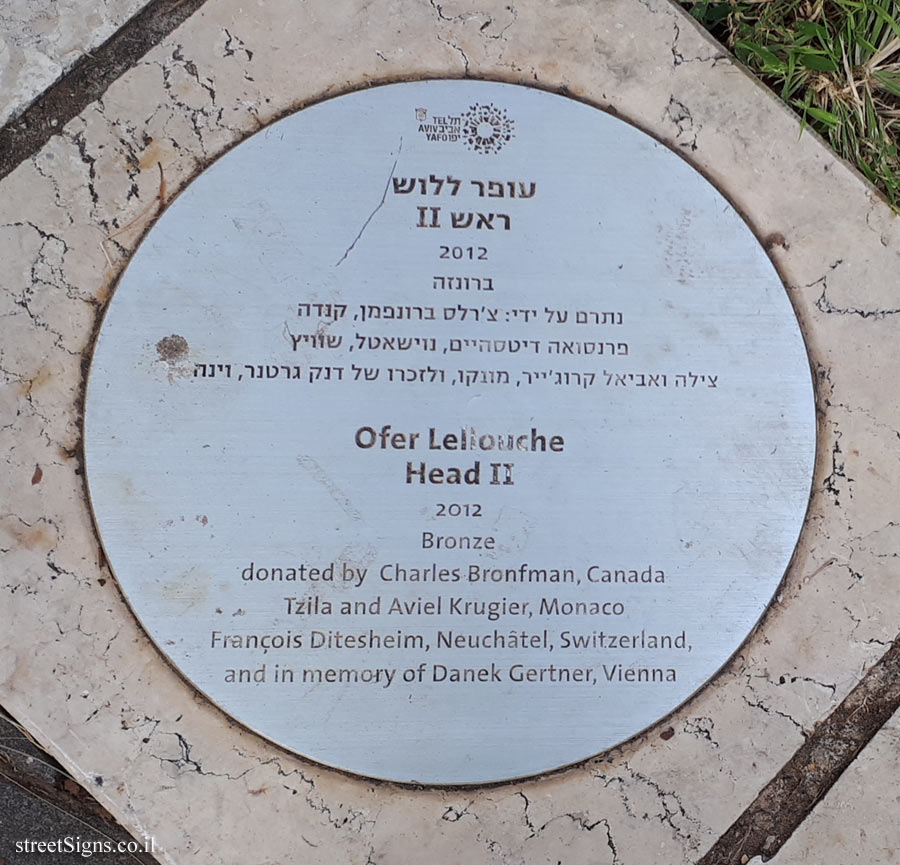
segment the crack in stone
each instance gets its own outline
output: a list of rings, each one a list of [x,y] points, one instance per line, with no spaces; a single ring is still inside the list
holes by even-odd
[[[712,63],[713,68],[720,62],[725,61],[730,64],[731,60],[728,54],[720,51],[716,51],[708,56],[697,56],[686,59],[682,53],[678,50],[678,44],[681,34],[679,23],[676,19],[673,23],[674,35],[670,48],[673,60],[673,68],[683,65],[694,63]],[[650,8],[645,1],[641,3],[649,9]]]
[[[437,13],[439,20],[450,22],[464,20],[465,15],[461,14],[456,16],[448,16],[444,15],[442,6],[435,0],[429,0],[431,6]]]
[[[185,70],[209,96],[212,103],[216,105],[216,92],[212,84],[212,80],[208,78],[201,80],[196,64],[192,61],[186,58],[183,53],[183,45],[177,44],[172,53],[172,59],[182,66]]]
[[[819,396],[821,403],[827,406],[830,405],[829,400],[834,394],[834,383],[831,369],[817,360],[815,367],[816,392]]]
[[[529,812],[531,802],[523,791],[516,791],[514,795],[523,800],[522,818],[529,833],[525,841],[538,837],[551,825],[561,820],[568,820],[582,831],[592,832],[598,827],[602,827],[605,837],[606,844],[613,856],[612,865],[619,865],[618,851],[612,833],[611,827],[607,818],[603,817],[593,820],[582,812],[566,812],[552,816],[539,826],[535,824]],[[487,841],[488,851],[496,852],[503,847],[496,841]],[[461,813],[449,808],[443,819],[448,819],[452,822],[458,822],[458,818],[446,816],[448,812]],[[472,805],[471,801],[461,816],[471,815],[477,820],[477,815],[471,814],[467,809]]]
[[[183,46],[179,44],[174,49],[168,62],[162,63],[152,60],[152,65],[158,66],[162,72],[162,84],[172,106],[179,110],[178,118],[188,118],[202,154],[202,158],[194,157],[200,167],[209,161],[210,157],[206,147],[206,134],[216,129],[232,129],[223,125],[224,108],[219,106],[216,101],[216,92],[210,78],[201,79],[196,64],[184,55]],[[185,75],[204,91],[210,106],[195,107],[178,96],[177,81],[173,80],[174,70],[182,70]],[[164,123],[164,129],[176,116],[174,111]],[[184,150],[175,140],[171,138],[176,151]]]
[[[816,307],[824,314],[855,315],[865,319],[881,320],[900,313],[900,307],[895,308],[875,309],[868,310],[856,307],[839,307],[833,304],[827,296],[828,285],[826,275],[804,287],[809,288],[822,284],[822,293],[815,303]],[[835,264],[830,266],[832,270],[843,261],[839,260]]]
[[[123,730],[139,730],[149,724],[152,725],[151,730],[140,739],[142,744],[149,744],[158,727],[161,723],[161,719],[157,719],[144,714],[142,720],[130,725],[124,717],[119,723]],[[122,711],[123,715],[127,711],[132,711],[123,707]]]
[[[523,812],[523,820],[530,833],[530,837],[536,836],[537,831],[529,815],[530,801],[524,792],[518,790],[515,795],[522,799],[524,803]]]
[[[460,46],[455,43],[437,36],[439,41],[458,52],[463,59],[464,71],[464,76],[467,76],[469,72],[469,60],[466,54]]]
[[[613,857],[611,865],[620,865],[617,848],[614,842],[609,821],[605,818],[599,818],[590,823],[583,813],[574,813],[570,812],[551,818],[538,829],[538,834],[545,829],[552,823],[561,819],[568,819],[578,826],[582,831],[591,832],[599,826],[603,828],[606,838],[605,838],[608,849],[611,851]]]
[[[840,442],[843,437],[843,433],[838,427],[837,421],[831,419],[830,423],[834,436],[831,452],[831,472],[823,481],[823,489],[833,497],[835,506],[840,507],[840,500],[841,490],[838,485],[841,480],[846,481],[847,487],[847,495],[853,500],[852,485],[856,480],[847,476]],[[826,406],[830,404],[826,400]]]
[[[702,124],[695,124],[690,108],[670,94],[669,101],[663,113],[663,119],[672,122],[677,130],[676,139],[680,146],[694,151],[698,150],[697,139],[699,133],[702,128]],[[682,136],[690,136],[689,140],[681,141]]]
[[[31,164],[40,177],[48,181],[53,189],[55,203],[57,212],[65,215],[70,225],[74,225],[74,218],[70,212],[73,208],[69,207],[63,200],[58,179],[51,173],[46,172],[41,164],[41,160],[39,155],[35,155],[31,160]],[[0,174],[0,180],[2,180],[2,174]]]
[[[22,290],[18,298],[10,292],[10,299],[14,305],[24,310],[36,327],[49,333],[53,338],[53,347],[73,357],[79,357],[82,352],[68,348],[63,343],[65,336],[60,331],[50,326],[39,313],[35,312],[31,307],[36,289],[52,289],[58,287],[41,279],[33,279],[29,287]],[[27,401],[34,407],[30,392],[25,395]],[[70,286],[66,286],[66,294],[71,298],[70,291],[75,289]],[[41,413],[40,417],[49,425],[49,419]]]
[[[858,645],[874,645],[885,646],[890,645],[890,641],[885,641],[875,638],[871,638],[867,640],[860,640],[854,637],[856,632],[863,622],[863,619],[857,618],[849,608],[845,606],[843,609],[854,624],[854,627],[850,635],[850,641]]]
[[[715,727],[713,719],[709,717],[698,716],[692,719],[685,720],[683,727],[684,732],[692,735],[697,738],[706,740],[715,748],[720,748],[719,742],[713,738],[712,733]]]
[[[862,582],[863,578],[863,574],[853,568],[849,562],[840,564],[840,566],[846,569],[852,581],[848,586],[848,590],[853,587],[854,583]]]
[[[677,20],[673,22],[674,36],[670,48],[673,59],[673,67],[677,68],[677,67],[685,62],[682,54],[678,50],[677,46],[680,35],[680,28]]]
[[[695,835],[699,835],[702,827],[698,819],[689,816],[680,799],[675,791],[665,789],[649,777],[633,769],[626,763],[621,768],[628,774],[628,778],[617,775],[612,776],[599,772],[594,773],[594,777],[603,782],[604,786],[616,785],[624,808],[629,816],[645,820],[652,816],[671,829],[675,838],[681,843],[687,851],[696,851],[698,844]],[[638,782],[651,790],[656,797],[662,810],[654,815],[636,813],[631,806],[628,793],[629,781]],[[682,820],[688,825],[687,829],[677,824],[676,819]],[[671,806],[670,799],[675,803],[675,808]]]
[[[477,821],[479,816],[469,810],[474,803],[474,800],[470,800],[462,809],[452,806],[448,806],[440,818],[446,822],[457,823],[465,817],[470,817]]]
[[[118,637],[120,633],[120,630],[117,630],[108,640],[106,645],[101,655],[104,656],[108,655],[110,648],[112,644]]]
[[[506,31],[512,27],[518,20],[518,13],[513,5],[507,5],[505,8],[512,16],[510,21],[500,30],[495,34],[484,33],[485,37],[492,40],[505,40]],[[492,24],[494,20],[492,16],[488,16],[488,20],[479,28],[482,33]]]
[[[870,219],[875,211],[882,212],[883,205],[880,200],[875,200],[870,195],[870,209],[866,212],[865,221],[866,225],[869,230],[879,235],[879,241],[882,246],[886,248],[889,246],[889,237],[880,230],[872,225]],[[895,216],[892,212],[891,217]]]
[[[793,684],[799,681],[813,684],[825,690],[829,690],[834,695],[836,691],[836,685],[832,683],[824,683],[807,676],[789,675],[780,675],[777,681],[774,681],[773,684],[780,686],[788,684]]]
[[[829,398],[824,399],[825,405],[831,408],[841,409],[849,415],[855,412],[864,415],[875,428],[889,432],[893,436],[900,438],[900,430],[890,425],[879,420],[877,415],[870,409],[859,405],[853,406],[840,402],[834,402]],[[889,522],[884,526],[900,525],[895,523]],[[868,534],[873,534],[882,529],[877,529]],[[861,537],[857,537],[856,540],[861,540]]]
[[[223,57],[230,57],[234,56],[239,52],[243,52],[246,56],[248,62],[253,60],[254,51],[246,47],[246,45],[241,38],[233,34],[227,28],[223,27],[222,29],[226,37],[226,41],[223,50]]]
[[[64,134],[64,138],[70,141],[77,148],[81,162],[87,166],[88,170],[88,174],[87,189],[93,204],[96,205],[99,201],[99,196],[95,188],[94,183],[96,176],[96,170],[95,168],[96,158],[87,153],[87,144],[83,130],[73,134]]]
[[[763,702],[761,698],[757,698],[756,702],[751,701],[746,695],[742,695],[742,698],[748,707],[759,709],[767,715],[775,715],[785,719],[795,726],[804,738],[808,737],[808,732],[801,723],[785,712],[769,707]]]
[[[525,67],[519,66],[511,62],[509,62],[505,65],[514,72],[523,77],[528,75],[536,82],[540,81],[536,69],[532,66],[527,68]],[[604,95],[604,101],[605,99],[605,93]]]
[[[233,751],[243,758],[252,760],[262,767],[274,767],[278,777],[285,779],[298,778],[306,790],[303,799],[311,809],[322,815],[330,826],[335,829],[345,829],[361,834],[365,830],[373,828],[377,822],[365,810],[353,808],[340,804],[337,808],[347,810],[345,815],[335,815],[333,809],[320,797],[314,798],[312,794],[316,789],[315,781],[300,769],[284,770],[279,758],[263,758],[257,755],[245,753],[234,747]],[[300,791],[286,783],[282,783],[282,787],[293,795],[298,795]]]
[[[479,33],[484,39],[504,41],[507,30],[517,22],[518,14],[514,6],[510,4],[505,7],[512,14],[512,20],[496,34],[489,34],[484,31],[493,23],[493,17],[490,13],[480,11],[466,12],[453,16],[449,16],[444,14],[442,5],[435,0],[428,1],[437,14],[439,22],[464,23],[472,19],[483,19],[482,23],[479,28]],[[462,47],[451,40],[436,36],[438,41],[458,52],[463,60],[464,76],[469,76],[470,60]]]
[[[193,746],[178,732],[165,732],[158,735],[167,735],[176,737],[180,751],[180,755],[174,758],[164,757],[155,754],[151,754],[161,765],[168,764],[174,766],[179,775],[189,771],[200,775],[224,778],[231,780],[238,780],[252,771],[248,768],[238,775],[232,775],[228,773],[220,773],[204,770],[200,763],[191,756]]]
[[[57,523],[50,517],[42,516],[37,518],[33,522],[29,522],[17,514],[9,512],[0,515],[0,524],[9,520],[16,520],[24,529],[34,530],[29,534],[23,535],[21,531],[17,532],[7,528],[4,533],[21,546],[29,547],[38,543],[46,541],[48,546],[46,556],[49,564],[50,558],[57,548],[61,534]],[[49,526],[52,530],[52,538],[49,533],[42,531],[42,526]],[[14,546],[6,549],[9,551],[16,548]],[[50,580],[55,580],[57,576],[53,575]]]

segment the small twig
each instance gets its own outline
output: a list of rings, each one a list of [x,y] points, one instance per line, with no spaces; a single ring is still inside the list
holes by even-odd
[[[104,237],[99,243],[98,245],[102,252],[106,260],[108,266],[111,270],[113,267],[113,263],[105,247],[106,237]]]
[[[167,189],[167,187],[161,162],[158,161],[157,164],[160,176],[160,179],[158,195],[158,201],[161,206],[165,204]]]
[[[0,752],[6,752],[11,754],[15,754],[42,765],[50,769],[75,783],[78,783],[71,775],[60,767],[40,758],[21,750],[5,745],[0,745]]]
[[[104,241],[108,241],[113,239],[126,232],[143,219],[158,203],[158,199],[154,199],[151,203],[146,206],[137,216],[125,225],[116,230],[105,237]]]
[[[145,218],[152,209],[157,208],[161,210],[165,203],[167,191],[167,187],[161,162],[157,162],[160,176],[160,181],[157,194],[151,202],[133,219],[128,223],[105,237],[103,243],[109,241],[131,229],[136,224]],[[109,261],[108,254],[106,259]]]
[[[14,728],[32,745],[42,751],[44,750],[40,743],[34,738],[30,732],[10,715],[6,711],[0,710],[0,718]]]

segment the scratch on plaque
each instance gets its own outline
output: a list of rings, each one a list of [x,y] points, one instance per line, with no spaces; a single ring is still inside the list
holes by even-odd
[[[390,185],[395,173],[399,158],[400,153],[402,152],[403,140],[401,135],[396,157],[385,185],[381,199],[364,223],[353,241],[338,262],[336,262],[335,267],[340,266],[354,248],[364,232],[376,214],[385,203]]]
[[[199,566],[193,566],[177,576],[174,580],[164,581],[159,584],[159,589],[163,598],[178,605],[183,613],[197,604],[207,600],[211,586],[212,574],[207,570]]]
[[[362,521],[362,513],[352,505],[349,496],[334,483],[326,471],[311,457],[307,455],[302,455],[297,458],[298,463],[317,481],[324,486],[328,493],[353,520]]]

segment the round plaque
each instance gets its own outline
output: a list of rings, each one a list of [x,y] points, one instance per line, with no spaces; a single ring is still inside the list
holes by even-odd
[[[813,469],[815,426],[811,378],[801,334],[782,284],[752,233],[725,199],[680,157],[633,127],[583,103],[526,87],[473,81],[432,81],[384,86],[331,99],[275,123],[216,161],[167,209],[135,254],[109,306],[93,359],[86,408],[86,456],[91,500],[107,555],[128,600],[152,639],[189,680],[238,721],[305,757],[355,773],[405,782],[472,784],[527,776],[576,762],[623,741],[672,711],[720,669],[756,624],[785,572],[805,514]]]

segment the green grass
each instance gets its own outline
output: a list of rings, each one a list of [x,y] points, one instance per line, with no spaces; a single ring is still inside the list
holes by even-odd
[[[815,129],[829,141],[837,153],[857,165],[864,175],[883,191],[893,205],[900,204],[900,24],[900,3],[887,0],[683,0],[693,16],[727,46],[803,117],[803,123]]]

